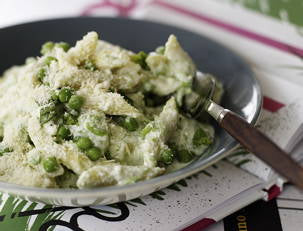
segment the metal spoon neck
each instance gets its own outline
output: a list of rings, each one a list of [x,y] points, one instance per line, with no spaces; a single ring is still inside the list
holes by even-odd
[[[217,104],[213,101],[209,99],[205,102],[204,109],[219,123],[223,120],[224,116],[229,112],[231,112],[227,109],[226,109],[221,106]]]

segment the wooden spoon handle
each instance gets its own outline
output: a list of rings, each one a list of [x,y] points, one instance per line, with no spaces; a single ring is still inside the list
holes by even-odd
[[[280,174],[302,189],[303,189],[303,168],[297,163],[285,152],[280,148],[272,141],[265,135],[251,125],[239,116],[232,112],[228,111],[221,119],[219,123],[224,129],[249,151],[256,155]]]

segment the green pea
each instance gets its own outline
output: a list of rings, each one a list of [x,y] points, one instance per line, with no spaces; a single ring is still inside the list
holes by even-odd
[[[171,164],[173,162],[174,158],[174,154],[172,150],[170,149],[167,149],[163,150],[160,154],[160,158],[159,160],[163,163],[167,165]]]
[[[49,52],[53,49],[55,44],[53,42],[47,41],[49,42],[44,43],[41,48],[40,52],[43,56],[44,55]]]
[[[41,68],[38,72],[37,74],[37,78],[42,84],[43,82],[43,81],[46,75],[46,69],[45,68]]]
[[[48,158],[43,160],[42,163],[44,170],[49,173],[54,172],[59,168],[59,165],[55,157],[50,157]]]
[[[64,117],[64,124],[69,125],[73,125],[77,124],[78,121],[76,116],[74,116],[70,114],[65,114]]]
[[[85,70],[86,69],[92,71],[96,71],[97,69],[96,65],[92,62],[94,61],[88,60],[86,60],[83,66]]]
[[[92,133],[97,136],[103,136],[107,135],[107,131],[103,129],[101,129],[91,125],[90,123],[87,123],[86,126],[87,129]]]
[[[40,109],[40,124],[44,124],[48,122],[54,118],[55,118],[56,114],[56,107],[53,105],[49,105],[51,106],[42,107],[44,108]]]
[[[46,57],[45,62],[44,61],[45,65],[49,66],[50,65],[52,61],[58,61],[55,57],[50,56]]]
[[[198,146],[205,145],[209,145],[213,142],[212,141],[207,134],[202,128],[198,128],[195,132],[192,140],[193,145],[197,147]]]
[[[60,102],[65,103],[69,101],[72,95],[72,91],[68,88],[64,88],[60,90],[58,96],[58,97],[60,101]]]
[[[74,95],[72,95],[69,100],[68,103],[68,107],[75,110],[80,110],[84,102],[84,98],[80,96]]]
[[[92,146],[93,148],[93,142],[87,137],[81,137],[77,139],[76,143],[78,148],[82,150],[87,150],[91,148]]]
[[[70,130],[64,126],[60,126],[58,129],[57,133],[57,137],[62,139],[66,139],[65,140],[69,138],[71,134]]]
[[[65,42],[58,42],[60,43],[56,43],[55,46],[61,48],[66,52],[70,49],[71,46],[69,46],[71,45]]]
[[[149,68],[146,62],[146,59],[148,55],[143,51],[138,52],[140,53],[135,54],[130,57],[131,61],[132,61],[140,65],[143,69],[148,70],[149,70]]]
[[[194,157],[193,153],[190,152],[190,151],[183,149],[182,150],[178,150],[176,153],[176,156],[179,162],[184,163],[186,163],[192,160]]]
[[[101,149],[100,149],[97,147],[92,147],[94,148],[90,148],[86,153],[87,156],[90,160],[95,161],[99,159],[102,155],[102,153]]]

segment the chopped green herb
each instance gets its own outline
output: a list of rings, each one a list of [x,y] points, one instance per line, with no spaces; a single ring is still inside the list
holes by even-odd
[[[164,150],[160,153],[160,157],[159,161],[160,161],[165,164],[168,165],[172,163],[174,159],[174,154],[172,150],[170,149],[166,149]]]
[[[140,65],[143,69],[148,70],[149,70],[149,68],[146,62],[146,59],[148,55],[143,51],[138,52],[140,53],[135,54],[130,57],[132,61]]]
[[[86,126],[87,129],[92,133],[97,136],[103,136],[107,135],[107,131],[103,129],[99,128],[96,127],[89,123],[87,123]]]
[[[40,109],[40,124],[42,124],[42,125],[48,122],[54,118],[55,118],[56,114],[56,107],[53,105],[49,105],[51,106],[42,107],[44,108]]]
[[[57,93],[55,92],[57,91],[52,91],[51,94],[51,99],[55,102],[57,102],[59,99],[59,97]]]
[[[74,116],[70,114],[67,114],[67,112],[64,116],[64,120],[63,120],[65,125],[73,125],[77,124],[78,121],[76,116]]]
[[[199,128],[195,131],[192,142],[194,146],[208,145],[210,145],[212,142],[208,135],[207,134],[202,128]]]
[[[65,109],[63,104],[58,104],[55,106],[55,110],[56,114],[55,119],[54,117],[55,122],[58,122],[62,117],[64,113]]]
[[[141,135],[144,137],[151,131],[152,131],[153,128],[153,124],[147,124],[141,131]]]

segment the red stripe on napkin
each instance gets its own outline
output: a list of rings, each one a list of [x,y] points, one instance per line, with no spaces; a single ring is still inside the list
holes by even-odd
[[[264,96],[263,99],[263,108],[271,112],[275,112],[277,111],[285,105],[268,97]]]
[[[88,16],[92,14],[93,14],[96,9],[104,8],[115,9],[117,12],[119,16],[129,16],[130,12],[135,9],[138,4],[138,1],[136,0],[130,0],[127,4],[117,3],[116,1],[110,0],[102,0],[99,2],[91,4],[84,8],[81,14],[83,16]]]
[[[182,230],[183,231],[202,231],[200,230],[204,229],[210,225],[215,223],[216,221],[212,219],[208,218],[203,218],[203,219],[193,224]]]
[[[280,50],[297,56],[299,57],[303,57],[303,49],[273,39],[256,33],[225,22],[215,19],[204,14],[198,13],[167,2],[168,1],[155,0],[153,3],[165,8],[169,9],[196,19],[225,30],[241,36],[258,42],[263,44]]]

